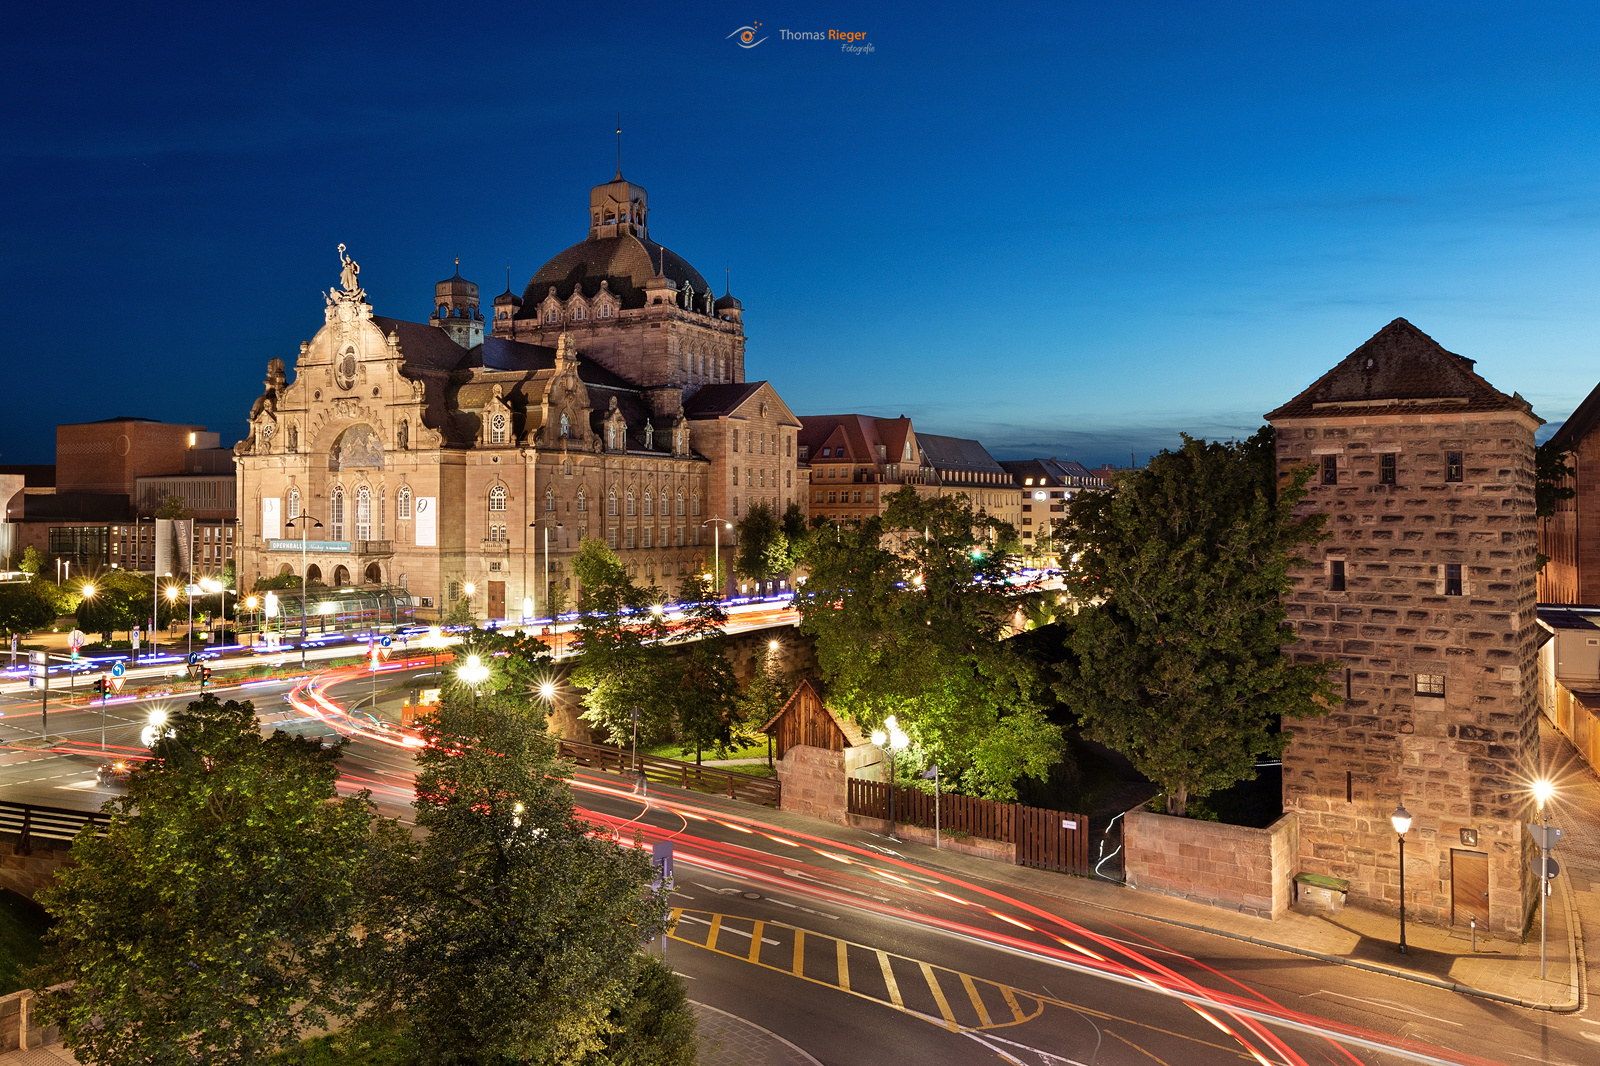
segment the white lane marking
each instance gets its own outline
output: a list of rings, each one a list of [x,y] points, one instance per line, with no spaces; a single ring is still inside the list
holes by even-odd
[[[730,933],[749,939],[753,936],[752,932],[740,930],[723,924],[720,930],[721,933]],[[685,914],[680,916],[679,920],[710,926],[711,922],[697,917]],[[762,943],[777,946],[781,943],[763,936]]]
[[[1400,1012],[1417,1016],[1445,1024],[1449,1024],[1461,1027],[1463,1023],[1429,1014],[1393,1001],[1359,997],[1352,996],[1327,990],[1319,990],[1309,994],[1307,998],[1323,995],[1333,996],[1359,1003],[1384,1007]]]
[[[697,897],[675,890],[669,894],[675,896],[680,896],[686,899],[694,899]]]
[[[1580,1034],[1583,1038],[1600,1043],[1600,1034],[1597,1034],[1586,1032]]]

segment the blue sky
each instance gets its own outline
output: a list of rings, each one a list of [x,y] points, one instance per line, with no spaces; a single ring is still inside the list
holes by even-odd
[[[503,290],[508,259],[518,292],[544,260],[586,235],[587,188],[613,174],[615,112],[624,113],[623,171],[650,191],[652,233],[745,301],[749,376],[770,378],[796,411],[910,414],[922,430],[981,438],[1000,458],[1038,454],[1122,463],[1192,435],[1237,436],[1396,316],[1406,317],[1555,422],[1600,381],[1600,95],[1599,8],[1591,4],[870,5],[388,5],[29,5],[9,16],[0,75],[8,105],[0,115],[0,262],[13,323],[0,362],[0,463],[52,461],[54,424],[127,414],[203,423],[235,440],[271,357],[289,360],[321,323],[321,292],[337,280],[336,244],[348,243],[378,313],[420,319],[455,256],[489,296]],[[779,29],[864,32],[871,53],[780,38]],[[757,20],[767,41],[745,50],[725,35]]]

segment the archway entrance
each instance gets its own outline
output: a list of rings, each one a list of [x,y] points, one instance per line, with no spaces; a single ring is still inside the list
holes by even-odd
[[[365,574],[365,581],[369,584],[382,584],[382,577],[380,564],[373,562],[366,567]]]
[[[315,564],[311,564],[307,569],[306,574],[306,583],[322,583],[322,573],[319,566]]]
[[[334,587],[341,587],[350,584],[350,575],[347,567],[343,565],[339,565],[334,572],[333,579],[333,583]]]

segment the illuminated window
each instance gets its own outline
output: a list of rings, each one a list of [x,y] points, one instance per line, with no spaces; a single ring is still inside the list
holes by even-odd
[[[1446,482],[1463,482],[1463,453],[1458,451],[1451,451],[1446,453]]]
[[[1416,674],[1414,692],[1416,696],[1442,698],[1445,694],[1445,676],[1436,674]]]

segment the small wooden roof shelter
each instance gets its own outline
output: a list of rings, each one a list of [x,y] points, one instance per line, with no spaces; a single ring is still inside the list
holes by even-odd
[[[791,746],[805,745],[836,751],[867,745],[869,741],[856,724],[828,709],[819,691],[812,679],[804,679],[780,711],[759,729],[773,737],[776,757],[781,758]]]

